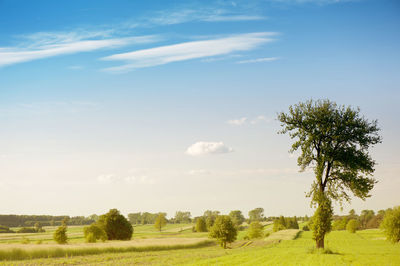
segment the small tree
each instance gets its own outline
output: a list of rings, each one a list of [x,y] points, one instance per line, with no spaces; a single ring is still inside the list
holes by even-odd
[[[53,235],[53,239],[59,244],[66,244],[68,240],[67,233],[66,235],[67,230],[67,226],[65,225],[61,225],[63,226],[58,227],[56,231],[55,231]]]
[[[165,214],[163,213],[159,213],[159,214],[156,219],[155,222],[154,227],[160,231],[161,233],[162,227],[164,227],[167,223],[167,219],[166,221]]]
[[[283,128],[279,133],[289,133],[290,137],[295,140],[290,151],[302,150],[297,162],[303,172],[308,166],[313,168],[315,175],[315,179],[308,196],[310,196],[312,205],[317,207],[314,217],[313,225],[315,229],[313,233],[317,248],[324,248],[324,237],[331,230],[332,210],[332,200],[340,202],[350,201],[349,191],[363,200],[368,197],[376,181],[372,176],[374,169],[375,162],[371,157],[368,150],[372,146],[381,142],[381,138],[378,134],[379,129],[376,120],[371,122],[360,115],[360,110],[344,106],[339,106],[335,103],[328,100],[322,100],[309,101],[289,107],[289,113],[281,113],[277,116]]]
[[[350,232],[351,233],[355,233],[358,228],[359,228],[359,224],[357,220],[353,219],[349,220],[346,226],[346,230]]]
[[[104,241],[107,240],[107,235],[103,228],[102,228],[97,224],[92,224],[89,226],[87,226],[83,228],[85,238],[88,243],[94,243],[98,240]]]
[[[263,227],[260,222],[256,221],[252,222],[251,223],[248,230],[248,236],[250,239],[259,238],[263,236]]]
[[[196,232],[207,232],[207,226],[205,221],[204,218],[200,217],[199,217],[196,222],[196,226],[195,228]]]
[[[211,228],[210,233],[210,237],[215,238],[220,242],[221,247],[226,248],[226,243],[231,243],[235,241],[237,236],[237,230],[235,226],[229,216],[225,215],[222,215],[217,217],[214,224]]]
[[[97,224],[106,232],[108,240],[130,240],[132,236],[133,231],[133,227],[125,217],[119,213],[118,209],[112,209],[107,213],[100,216]]]
[[[235,225],[235,226],[239,227],[245,220],[245,218],[240,210],[234,210],[229,213],[229,215],[232,221]]]
[[[262,221],[264,218],[264,209],[262,208],[256,208],[248,212],[250,222],[257,221]]]
[[[384,218],[381,224],[381,227],[384,231],[386,235],[388,240],[394,243],[396,243],[400,241],[400,206],[398,206],[388,210],[385,213]]]

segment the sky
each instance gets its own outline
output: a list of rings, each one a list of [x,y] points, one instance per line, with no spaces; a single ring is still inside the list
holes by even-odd
[[[288,106],[311,99],[329,99],[338,103],[360,108],[363,115],[370,120],[377,118],[383,142],[370,150],[377,163],[374,177],[379,181],[366,201],[353,198],[351,204],[335,205],[335,214],[344,214],[354,208],[358,213],[363,209],[385,209],[400,204],[400,154],[400,110],[400,3],[395,0],[282,0],[230,1],[38,1],[0,0],[0,203],[0,214],[27,214],[80,215],[101,214],[115,207],[125,214],[135,212],[167,212],[170,217],[177,211],[190,211],[194,217],[209,209],[226,213],[239,208],[245,215],[251,209],[263,207],[267,216],[313,214],[309,198],[304,197],[314,179],[312,171],[299,172],[295,155],[288,152],[292,142],[288,136],[279,134],[280,124],[276,121],[277,113],[288,110]]]

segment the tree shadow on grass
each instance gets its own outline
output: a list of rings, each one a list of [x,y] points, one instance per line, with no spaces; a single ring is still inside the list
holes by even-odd
[[[345,255],[343,254],[342,254],[338,252],[332,250],[328,248],[321,249],[323,248],[318,249],[315,247],[310,247],[307,251],[307,253],[312,254],[318,254],[335,255]]]

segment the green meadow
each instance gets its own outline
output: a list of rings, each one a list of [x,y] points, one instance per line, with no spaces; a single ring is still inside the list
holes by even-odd
[[[53,228],[45,228],[47,232],[35,234],[0,234],[0,257],[2,265],[92,265],[96,264],[109,265],[141,264],[148,265],[400,265],[400,244],[390,244],[379,229],[373,229],[358,231],[354,234],[344,231],[333,231],[327,235],[325,254],[316,251],[311,232],[292,229],[272,233],[272,224],[264,224],[264,232],[270,232],[268,237],[255,240],[245,240],[246,231],[239,231],[238,240],[231,244],[227,249],[223,249],[212,240],[208,238],[208,233],[192,233],[192,224],[168,224],[161,232],[157,231],[153,225],[141,225],[136,227],[131,241],[110,241],[94,243],[85,243],[82,226],[68,227],[69,243],[65,245],[58,245],[52,239]],[[29,243],[21,244],[24,239],[29,239]]]

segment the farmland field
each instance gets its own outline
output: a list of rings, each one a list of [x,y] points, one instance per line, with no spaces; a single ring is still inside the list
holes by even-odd
[[[207,233],[194,233],[190,230],[192,225],[168,225],[161,233],[156,231],[152,225],[137,226],[132,241],[109,241],[105,243],[85,244],[83,238],[82,227],[69,227],[74,237],[70,244],[64,246],[52,243],[50,230],[42,234],[37,234],[36,238],[44,239],[43,244],[38,245],[33,241],[29,244],[19,244],[17,239],[9,240],[10,234],[0,235],[0,254],[12,246],[22,250],[37,249],[72,249],[92,247],[98,248],[92,255],[81,256],[72,254],[56,258],[41,258],[26,260],[15,260],[1,261],[6,265],[48,265],[67,264],[90,265],[96,264],[107,265],[141,264],[162,265],[400,265],[400,244],[393,245],[386,241],[381,231],[377,229],[365,230],[352,234],[346,231],[334,231],[327,235],[326,247],[332,254],[320,254],[314,250],[314,244],[311,231],[304,232],[297,230],[285,230],[276,232],[265,238],[253,241],[243,240],[246,234],[245,230],[239,233],[238,240],[225,250],[207,239]],[[131,246],[143,248],[132,251],[128,249],[117,249]],[[272,225],[265,225],[264,230],[270,232]],[[102,247],[113,247],[114,249],[99,251]],[[34,240],[33,236],[28,236]]]

